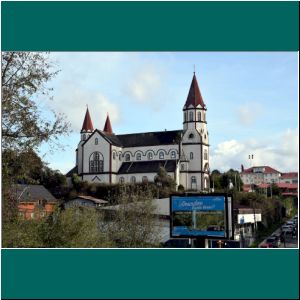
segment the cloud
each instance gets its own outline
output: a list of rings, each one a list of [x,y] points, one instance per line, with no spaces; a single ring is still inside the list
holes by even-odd
[[[270,138],[262,140],[255,140],[251,139],[240,142],[236,140],[225,141],[217,145],[217,148],[211,150],[210,157],[211,170],[218,169],[221,171],[226,171],[231,168],[235,169],[239,169],[242,163],[245,168],[250,167],[250,161],[248,158],[249,154],[253,154],[254,158],[252,164],[257,166],[262,165],[267,165],[276,169],[281,172],[298,171],[298,154],[299,136],[298,129],[288,129],[287,131],[283,132],[278,136],[274,136]]]
[[[159,71],[155,70],[153,66],[145,66],[145,67],[136,72],[133,77],[128,83],[125,89],[126,93],[131,97],[131,99],[139,103],[143,103],[153,101],[153,97],[158,93],[161,87],[161,76]]]
[[[261,105],[255,102],[250,102],[252,103],[247,103],[240,106],[237,110],[237,116],[239,123],[243,125],[244,126],[250,126],[255,123],[260,116],[262,112],[262,108]]]
[[[120,111],[118,106],[114,102],[104,95],[98,92],[93,92],[89,90],[85,90],[71,83],[64,83],[52,102],[47,104],[50,106],[56,111],[65,114],[68,120],[71,124],[72,129],[75,131],[80,131],[84,118],[86,110],[86,105],[88,105],[94,128],[103,129],[106,118],[108,112],[112,123],[112,126],[120,120]]]

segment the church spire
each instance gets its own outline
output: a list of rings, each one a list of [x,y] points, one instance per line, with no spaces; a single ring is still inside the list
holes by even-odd
[[[111,134],[113,133],[111,124],[110,119],[108,113],[107,116],[103,131],[107,133]]]
[[[205,106],[202,96],[200,91],[195,73],[194,71],[194,73],[190,88],[186,102],[184,108],[188,108],[191,104],[193,107],[197,107],[199,105],[204,108]]]
[[[87,108],[84,120],[82,127],[81,132],[92,132],[94,130],[93,127],[92,121],[90,116],[88,108]]]

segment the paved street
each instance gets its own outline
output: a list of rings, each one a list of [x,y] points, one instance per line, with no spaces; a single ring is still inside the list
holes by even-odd
[[[296,238],[292,238],[292,235],[286,235],[285,242],[281,242],[280,246],[277,248],[298,248],[298,225],[296,228]],[[281,231],[281,228],[279,228],[271,234],[269,236],[273,235],[275,234],[280,235]],[[268,237],[258,245],[260,249],[260,246],[266,243],[266,240]]]

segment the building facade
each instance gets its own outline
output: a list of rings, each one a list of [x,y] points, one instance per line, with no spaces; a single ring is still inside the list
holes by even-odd
[[[256,185],[264,183],[277,183],[280,181],[281,173],[278,171],[268,166],[256,166],[258,167],[253,167],[246,169],[242,170],[241,174],[241,178],[244,184],[247,185]]]
[[[175,180],[177,186],[183,185],[185,189],[200,190],[207,190],[209,187],[209,138],[206,117],[207,109],[202,97],[195,74],[194,74],[186,101],[183,107],[183,128],[180,130],[125,134],[118,135],[113,132],[110,120],[108,115],[103,130],[94,129],[91,117],[88,109],[87,109],[80,136],[80,141],[76,150],[76,166],[66,174],[70,181],[70,179],[73,173],[77,173],[82,180],[94,183],[126,183],[147,182],[154,181],[160,166],[164,167],[169,175]]]

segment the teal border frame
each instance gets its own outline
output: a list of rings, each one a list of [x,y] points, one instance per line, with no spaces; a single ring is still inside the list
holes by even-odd
[[[204,298],[211,299],[239,298],[248,299],[264,298],[283,299],[297,299],[299,295],[299,256],[298,249],[233,249],[217,249],[211,250],[197,249],[26,249],[1,249],[2,299],[52,299],[56,298],[69,299],[131,298],[198,299]],[[25,2],[11,2],[1,1],[2,51],[179,51],[299,51],[299,2]]]

